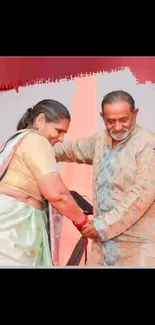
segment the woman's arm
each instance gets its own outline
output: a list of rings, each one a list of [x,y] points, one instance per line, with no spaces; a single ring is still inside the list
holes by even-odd
[[[75,201],[67,188],[58,172],[53,172],[39,178],[38,180],[38,184],[40,191],[44,197],[46,199],[62,214],[71,220],[75,223],[80,223],[84,221],[85,217],[83,213]]]
[[[43,137],[36,133],[32,133],[27,135],[23,141],[21,147],[22,156],[23,160],[32,173],[35,178],[40,191],[44,198],[48,200],[59,212],[71,220],[75,223],[80,223],[85,220],[85,216],[72,197],[69,191],[65,185],[58,171],[53,147],[52,147],[47,139]]]

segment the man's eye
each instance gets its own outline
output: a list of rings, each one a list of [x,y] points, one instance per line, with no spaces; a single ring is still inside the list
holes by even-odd
[[[121,122],[126,123],[128,122],[128,119],[125,119],[121,120]]]

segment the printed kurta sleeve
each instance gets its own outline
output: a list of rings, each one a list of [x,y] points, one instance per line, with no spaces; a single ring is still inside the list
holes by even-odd
[[[66,143],[57,145],[55,149],[55,153],[56,161],[59,162],[72,162],[83,163],[92,165],[94,156],[95,148],[96,134],[91,137],[89,137]]]
[[[122,201],[115,203],[115,207],[110,212],[106,212],[103,216],[99,216],[94,219],[94,225],[100,237],[101,241],[106,241],[119,235],[124,232],[128,229],[140,219],[147,210],[152,204],[155,199],[155,150],[151,144],[149,144],[137,155],[138,169],[135,184],[131,188],[129,194]]]
[[[36,179],[40,178],[40,177],[52,172],[58,172],[57,165],[57,163],[55,159],[55,155],[53,147],[51,145],[47,139],[43,137],[36,133],[32,133],[27,135],[23,141],[21,148],[22,152],[23,160],[24,162],[31,171]]]

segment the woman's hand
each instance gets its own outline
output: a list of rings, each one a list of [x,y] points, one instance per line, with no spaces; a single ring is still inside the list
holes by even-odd
[[[93,239],[99,239],[99,237],[98,233],[95,228],[92,220],[89,220],[86,225],[84,225],[81,231],[80,231],[82,235],[86,238]]]

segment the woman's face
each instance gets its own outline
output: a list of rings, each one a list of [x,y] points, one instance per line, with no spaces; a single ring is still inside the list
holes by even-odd
[[[36,119],[34,124],[34,128],[43,136],[48,139],[52,146],[59,142],[63,142],[64,141],[64,137],[68,130],[70,124],[70,120],[65,118],[64,119],[60,119],[59,122],[56,123],[52,122],[46,122],[45,116],[44,114],[40,114]]]

